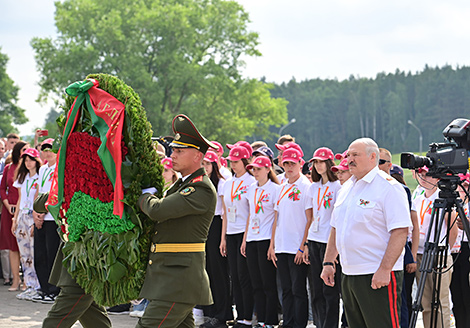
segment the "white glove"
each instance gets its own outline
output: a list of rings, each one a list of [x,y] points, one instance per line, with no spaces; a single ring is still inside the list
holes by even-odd
[[[154,194],[158,191],[155,187],[152,187],[148,188],[142,189],[142,194],[149,193]]]

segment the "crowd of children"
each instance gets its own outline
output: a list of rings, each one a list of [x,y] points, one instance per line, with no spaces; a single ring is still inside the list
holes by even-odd
[[[276,145],[279,154],[276,159],[272,150],[263,142],[249,143],[245,141],[225,145],[229,151],[227,158],[223,158],[224,149],[220,143],[214,142],[219,148],[207,151],[202,164],[217,192],[217,205],[206,243],[206,263],[214,304],[196,308],[194,314],[207,317],[200,327],[226,327],[231,322],[236,327],[273,327],[279,325],[282,317],[282,327],[306,327],[310,319],[317,328],[348,326],[346,316],[340,317],[341,279],[341,259],[337,258],[335,287],[326,286],[320,277],[326,247],[331,228],[330,221],[336,198],[343,183],[351,177],[348,166],[347,151],[335,155],[331,149],[324,147],[317,148],[309,161],[305,163],[303,150],[290,135],[280,137]],[[15,135],[0,143],[2,177],[0,189],[3,206],[1,213],[0,244],[4,284],[9,286],[9,290],[19,292],[18,299],[52,304],[60,289],[48,283],[48,278],[59,244],[56,223],[50,214],[39,215],[33,211],[33,203],[38,194],[49,191],[56,162],[56,155],[52,151],[52,139],[47,139],[33,149]],[[425,239],[434,237],[427,235],[434,203],[439,194],[438,180],[425,174],[429,171],[425,166],[414,173],[419,185],[413,194],[406,188],[401,167],[391,164],[391,154],[385,149],[380,149],[379,167],[403,184],[409,196],[410,212],[414,229],[410,229],[405,255],[405,278],[403,292],[401,327],[408,327],[408,321],[412,313],[412,285],[422,277],[418,267],[422,261]],[[450,327],[451,315],[455,317],[457,328],[470,326],[469,275],[470,271],[468,237],[452,222],[445,222],[439,240],[443,240],[448,231],[450,247],[447,251],[447,269],[441,277],[439,316],[437,327]],[[435,275],[428,275],[422,298],[424,327],[430,327],[431,302]],[[168,190],[178,178],[178,173],[173,170],[168,150],[158,145],[164,168],[163,176]],[[132,301],[136,316],[142,316],[148,301],[144,299]],[[466,215],[468,203],[464,190],[459,188]],[[462,184],[468,189],[470,178],[469,174],[461,176]],[[20,275],[20,266],[23,273],[23,282]]]

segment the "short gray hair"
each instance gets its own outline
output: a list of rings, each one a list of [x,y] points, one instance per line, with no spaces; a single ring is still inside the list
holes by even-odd
[[[378,165],[380,157],[380,155],[379,148],[377,144],[373,139],[365,137],[361,138],[358,138],[351,143],[361,143],[365,145],[365,151],[367,156],[369,156],[373,153],[377,154],[376,155],[376,164]]]

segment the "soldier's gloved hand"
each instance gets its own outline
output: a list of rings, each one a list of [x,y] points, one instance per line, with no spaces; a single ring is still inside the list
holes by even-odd
[[[155,194],[158,190],[154,187],[150,187],[148,188],[142,189],[142,194],[148,193]]]

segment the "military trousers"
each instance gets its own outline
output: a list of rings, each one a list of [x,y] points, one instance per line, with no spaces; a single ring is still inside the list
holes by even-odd
[[[403,271],[392,271],[389,286],[373,290],[371,284],[373,274],[357,275],[348,275],[342,274],[342,279],[341,283],[343,299],[347,320],[350,328],[373,328],[380,327],[399,328],[401,324],[399,320],[402,300],[401,296],[401,292],[403,284]]]
[[[43,322],[43,328],[65,328],[72,327],[78,320],[84,328],[107,328],[112,326],[110,320],[107,315],[105,308],[96,304],[92,296],[85,293],[82,288],[74,286],[63,286],[54,303]]]
[[[149,300],[149,303],[143,315],[136,324],[135,328],[174,328],[178,327],[185,328],[194,328],[195,324],[192,310],[196,304],[179,303],[167,301]]]

